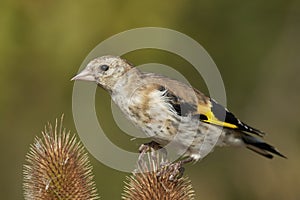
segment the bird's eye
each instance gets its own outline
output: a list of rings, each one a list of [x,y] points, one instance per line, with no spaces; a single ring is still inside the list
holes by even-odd
[[[107,65],[101,65],[100,68],[102,71],[107,71],[109,68],[109,66]]]

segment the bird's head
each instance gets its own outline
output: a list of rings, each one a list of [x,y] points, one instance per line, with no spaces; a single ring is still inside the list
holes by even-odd
[[[131,69],[134,67],[126,61],[126,60],[116,56],[103,56],[94,59],[90,61],[87,65],[81,72],[71,79],[72,80],[77,80],[90,81],[95,82],[106,90],[111,91],[113,87],[119,79]]]

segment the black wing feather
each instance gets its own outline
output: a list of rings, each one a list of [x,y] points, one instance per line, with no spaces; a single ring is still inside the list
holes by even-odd
[[[215,116],[218,120],[223,121],[228,123],[233,124],[237,126],[239,130],[244,131],[255,134],[259,136],[263,136],[265,133],[259,130],[249,126],[246,124],[242,122],[234,116],[234,115],[221,105],[216,102],[215,100],[211,99],[212,107],[211,109]]]

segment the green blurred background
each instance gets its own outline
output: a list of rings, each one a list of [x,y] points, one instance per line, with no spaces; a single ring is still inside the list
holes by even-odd
[[[217,149],[200,163],[187,166],[186,175],[190,176],[198,199],[300,199],[300,135],[299,110],[300,94],[300,55],[300,3],[296,0],[239,1],[235,0],[217,1],[112,1],[30,0],[9,0],[0,2],[0,85],[1,93],[0,100],[1,166],[0,195],[1,199],[22,199],[22,166],[25,161],[25,156],[34,137],[39,134],[47,121],[54,122],[55,118],[65,112],[65,127],[76,133],[72,115],[72,83],[70,79],[77,71],[81,63],[92,49],[103,40],[119,32],[138,27],[155,26],[173,29],[188,35],[204,46],[216,63],[223,77],[228,99],[228,108],[245,121],[269,133],[265,138],[288,156],[287,160],[279,158],[268,160],[247,150],[228,148]],[[166,64],[181,72],[196,88],[207,91],[200,77],[193,76],[193,68],[183,60],[172,54],[156,50],[140,50],[123,56],[136,64],[155,62]],[[103,199],[120,199],[126,173],[122,173],[101,164],[91,156],[97,187]],[[107,118],[103,123],[106,129],[111,131],[108,136],[115,143],[125,149],[136,150],[139,145],[138,141],[130,141],[130,137],[115,126],[110,109],[110,97],[102,90],[98,88],[96,96],[98,114]]]

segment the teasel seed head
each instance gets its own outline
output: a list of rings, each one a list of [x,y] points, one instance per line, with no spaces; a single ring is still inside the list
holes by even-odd
[[[171,181],[169,178],[172,172],[165,167],[161,168],[161,163],[167,163],[158,151],[153,152],[145,154],[148,157],[137,162],[137,169],[126,180],[122,197],[123,200],[139,200],[143,199],[148,200],[162,200],[160,199],[169,200],[190,200],[194,199],[195,192],[192,187],[191,182],[189,178],[185,176],[175,180]]]
[[[59,200],[63,199],[82,200],[94,200],[99,199],[93,178],[91,166],[84,148],[80,142],[77,142],[75,136],[71,136],[69,132],[62,128],[63,115],[58,129],[57,119],[56,121],[54,129],[50,123],[47,124],[41,138],[36,137],[33,145],[31,145],[30,150],[26,157],[26,162],[23,173],[24,177],[24,181],[23,185],[24,191],[24,196],[26,200]]]

